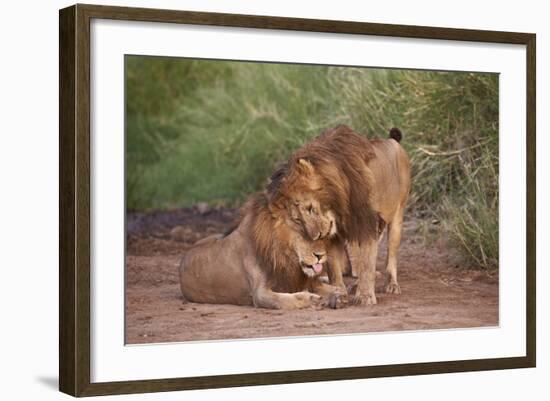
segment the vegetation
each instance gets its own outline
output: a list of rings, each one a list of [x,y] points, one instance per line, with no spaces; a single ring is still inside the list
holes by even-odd
[[[126,60],[126,164],[127,208],[137,210],[187,206],[200,201],[219,204],[239,204],[249,194],[261,188],[275,166],[293,151],[328,127],[343,123],[371,137],[386,137],[391,126],[399,127],[404,133],[403,144],[411,156],[413,164],[413,187],[409,211],[424,218],[444,222],[439,226],[448,232],[454,244],[477,265],[488,268],[498,264],[498,74],[420,71],[191,60],[129,56]]]

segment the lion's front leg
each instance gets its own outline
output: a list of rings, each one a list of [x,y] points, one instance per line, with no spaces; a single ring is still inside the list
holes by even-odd
[[[244,265],[250,287],[250,292],[252,299],[253,305],[257,307],[271,309],[300,309],[317,306],[322,298],[318,295],[305,291],[294,293],[281,293],[273,291],[269,285],[266,277],[254,257],[249,256],[245,258]]]
[[[375,292],[376,266],[378,247],[378,241],[375,239],[370,239],[358,245],[360,246],[350,246],[350,263],[357,268],[358,279],[357,290],[351,301],[353,304],[362,305],[369,305],[377,303]]]
[[[302,309],[312,307],[319,305],[321,301],[321,296],[305,291],[294,293],[281,293],[275,292],[266,287],[259,287],[252,295],[254,306],[263,308],[274,309],[287,309],[285,310]]]
[[[340,288],[343,296],[347,296],[347,290],[343,278],[343,274],[347,261],[347,255],[344,243],[339,240],[332,240],[327,250],[328,258],[327,272],[330,284]]]

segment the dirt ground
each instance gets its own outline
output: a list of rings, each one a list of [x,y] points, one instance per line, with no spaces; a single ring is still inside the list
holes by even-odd
[[[402,291],[402,295],[387,295],[382,292],[383,277],[377,279],[378,305],[365,307],[353,306],[335,310],[330,309],[289,311],[268,310],[242,306],[183,303],[180,292],[177,271],[180,258],[195,241],[213,233],[221,233],[235,220],[236,210],[220,208],[214,209],[200,204],[192,208],[143,214],[129,213],[127,219],[126,293],[126,344],[132,344],[287,336],[476,327],[499,325],[499,288],[498,273],[479,271],[460,264],[459,258],[450,251],[443,238],[428,245],[415,233],[418,222],[414,220],[406,221],[399,255],[398,278]],[[381,243],[377,269],[382,270],[385,257],[385,243]],[[347,278],[347,284],[353,284],[353,278]]]

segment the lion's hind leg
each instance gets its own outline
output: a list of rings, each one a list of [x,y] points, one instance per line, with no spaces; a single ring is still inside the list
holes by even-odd
[[[397,280],[397,253],[400,245],[403,221],[404,207],[400,207],[397,211],[388,228],[388,248],[386,266],[386,283],[385,292],[392,294],[400,294],[401,290]]]

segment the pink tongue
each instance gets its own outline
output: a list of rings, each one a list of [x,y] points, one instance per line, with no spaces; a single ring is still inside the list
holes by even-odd
[[[320,273],[322,270],[322,265],[321,263],[317,263],[317,264],[312,265],[313,268],[316,273]]]

